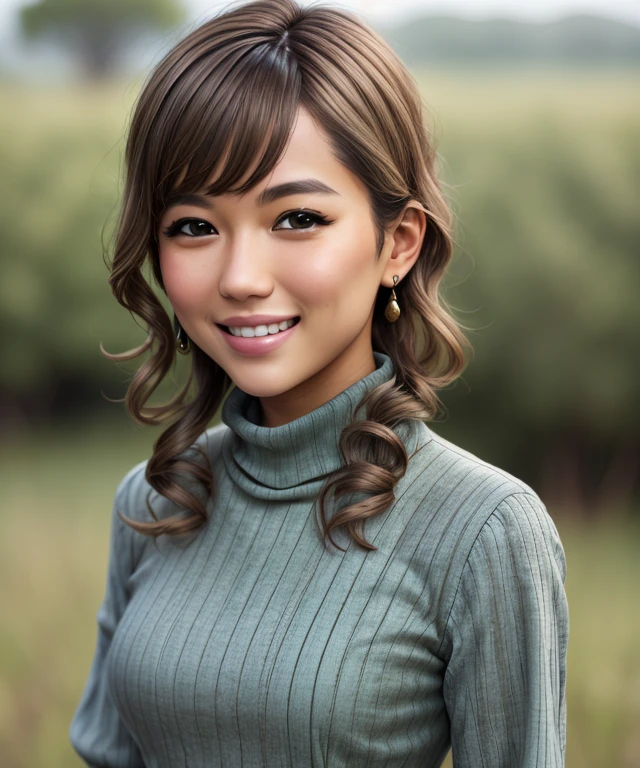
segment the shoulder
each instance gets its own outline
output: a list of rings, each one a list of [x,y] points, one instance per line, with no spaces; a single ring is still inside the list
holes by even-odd
[[[564,587],[567,571],[565,553],[555,525],[539,497],[521,493],[511,495],[502,501],[486,520],[475,539],[463,566],[452,585],[452,599],[448,602],[446,628],[441,648],[448,657],[466,635],[472,648],[478,639],[503,630],[514,641],[542,643],[563,642],[568,622],[568,609]],[[561,631],[556,640],[555,630]]]
[[[553,520],[542,501],[537,495],[528,493],[515,493],[505,497],[485,520],[477,535],[469,552],[459,582],[466,576],[474,579],[473,572],[483,568],[490,573],[513,573],[521,580],[531,575],[531,581],[555,581],[564,583],[566,579],[566,557],[560,536]],[[493,585],[485,584],[485,589],[491,589]]]
[[[145,476],[148,458],[138,463],[128,470],[119,482],[116,489],[114,501],[114,511],[117,509],[129,517],[135,517],[136,520],[141,519],[136,513],[139,508],[144,492],[152,489]]]
[[[544,509],[542,502],[534,489],[520,478],[464,449],[439,435],[425,423],[418,421],[418,433],[417,448],[411,456],[407,473],[412,486],[407,490],[422,507],[424,521],[455,540],[455,548],[459,556],[465,560],[478,534],[491,515],[508,499],[530,499],[535,509]]]
[[[134,530],[122,517],[128,518],[137,522],[146,522],[152,519],[147,511],[144,491],[151,488],[145,478],[146,460],[136,464],[125,473],[118,483],[113,500],[111,518],[110,550],[113,568],[123,573],[123,577],[134,571],[141,557],[145,544],[146,537]]]
[[[419,439],[422,446],[416,453],[416,458],[424,465],[434,463],[443,474],[444,485],[449,488],[458,484],[482,486],[495,491],[503,497],[515,493],[528,493],[535,497],[536,493],[532,487],[516,476],[446,439],[435,432],[431,426],[419,421]]]
[[[512,557],[517,562],[535,553],[541,567],[556,568],[564,580],[566,572],[564,552],[557,529],[541,498],[531,486],[516,476],[445,439],[424,423],[420,422],[418,448],[410,460],[413,494],[419,503],[421,524],[435,541],[431,554],[438,572],[444,574],[440,595],[441,619],[446,620],[464,572],[473,558]]]
[[[176,505],[155,491],[147,479],[146,472],[149,459],[145,459],[129,469],[119,482],[116,489],[114,501],[114,515],[117,509],[124,515],[136,521],[143,522],[154,522],[153,518],[148,510],[147,499],[151,505],[158,519],[177,514],[179,510]],[[223,439],[229,429],[225,424],[219,424],[208,429],[199,436],[190,450],[195,455],[197,448],[203,448],[213,465],[220,453]]]

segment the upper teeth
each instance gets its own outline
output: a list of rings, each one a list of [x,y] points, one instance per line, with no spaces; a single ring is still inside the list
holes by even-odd
[[[281,330],[285,330],[293,325],[295,321],[295,317],[290,319],[268,325],[248,326],[239,327],[227,326],[227,327],[232,335],[245,337],[264,336],[270,334],[276,334]]]

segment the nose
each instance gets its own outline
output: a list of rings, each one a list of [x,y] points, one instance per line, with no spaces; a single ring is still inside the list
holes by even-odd
[[[259,241],[257,234],[253,236],[249,233],[244,233],[229,241],[228,248],[221,253],[222,265],[219,280],[219,291],[221,296],[242,301],[251,296],[268,296],[273,290],[270,255],[264,243]]]

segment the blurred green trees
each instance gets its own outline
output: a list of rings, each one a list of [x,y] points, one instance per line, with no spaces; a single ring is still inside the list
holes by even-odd
[[[19,13],[20,28],[24,39],[30,42],[44,38],[53,40],[76,56],[80,62],[82,71],[88,79],[103,78],[111,73],[122,50],[143,33],[152,30],[166,31],[174,28],[186,18],[186,8],[177,0],[67,0],[39,0],[34,4],[23,6]]]
[[[519,72],[517,76],[487,74],[423,75],[418,79],[433,119],[444,188],[457,217],[457,253],[444,292],[476,350],[462,378],[441,396],[448,409],[448,420],[432,424],[435,430],[531,482],[550,500],[596,511],[627,502],[637,485],[640,412],[636,406],[640,359],[637,353],[640,322],[637,200],[640,189],[639,108],[636,73],[620,73],[615,76],[563,73],[553,77]],[[82,411],[84,420],[106,405],[103,396],[122,397],[136,363],[118,366],[101,357],[99,343],[112,353],[140,344],[145,334],[111,296],[102,249],[108,246],[122,185],[121,161],[128,116],[139,85],[117,83],[93,88],[27,90],[6,85],[0,91],[0,200],[0,269],[0,334],[4,365],[0,367],[0,418],[5,426]],[[122,406],[109,405],[110,413],[122,413]]]
[[[640,281],[640,218],[637,214],[640,185],[640,153],[637,140],[640,111],[632,95],[638,85],[638,74],[619,72],[614,77],[595,72],[514,75],[483,72],[461,76],[423,76],[421,83],[426,102],[437,106],[443,168],[459,219],[458,285],[446,295],[463,312],[458,316],[473,329],[474,359],[465,377],[472,391],[456,386],[446,399],[459,440],[481,453],[494,440],[501,461],[527,475],[527,467],[539,467],[527,477],[551,500],[596,515],[628,501],[638,483],[640,467],[640,412],[636,406],[640,376],[640,306],[635,293]]]

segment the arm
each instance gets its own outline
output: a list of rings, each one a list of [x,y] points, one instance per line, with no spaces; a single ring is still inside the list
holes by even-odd
[[[456,768],[560,768],[564,766],[566,725],[565,679],[569,624],[568,605],[564,588],[566,565],[564,551],[557,531],[540,498],[529,493],[516,493],[502,501],[484,524],[472,547],[462,572],[447,625],[452,652],[444,678],[444,697],[450,719],[453,763]]]
[[[135,532],[117,516],[116,509],[126,516],[133,517],[126,505],[128,487],[140,464],[127,474],[118,486],[113,505],[106,589],[103,601],[97,613],[97,644],[87,683],[77,709],[70,725],[69,736],[72,746],[90,768],[144,768],[144,763],[138,747],[124,725],[108,692],[105,661],[114,632],[128,602],[127,580],[133,568],[131,537]]]

